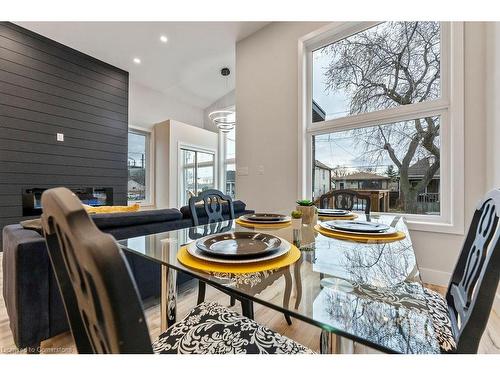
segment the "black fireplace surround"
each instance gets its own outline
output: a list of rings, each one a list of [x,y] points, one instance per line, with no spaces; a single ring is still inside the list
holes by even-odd
[[[96,206],[113,205],[113,188],[110,187],[104,188],[86,187],[84,188],[74,188],[70,189],[82,202],[84,204],[91,206]],[[23,216],[30,216],[41,215],[42,211],[41,206],[41,194],[47,189],[37,187],[36,188],[24,189],[22,192],[22,204]]]

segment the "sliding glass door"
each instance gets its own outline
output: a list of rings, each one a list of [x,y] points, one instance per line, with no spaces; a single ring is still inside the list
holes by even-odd
[[[201,192],[206,190],[215,188],[215,154],[210,152],[181,148],[180,159],[181,164],[180,193],[180,203],[183,205],[187,205],[190,197],[197,195]]]

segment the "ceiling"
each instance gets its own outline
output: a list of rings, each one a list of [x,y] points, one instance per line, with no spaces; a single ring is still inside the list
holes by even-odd
[[[130,80],[172,96],[181,101],[200,108],[206,108],[216,100],[234,89],[235,43],[265,26],[267,22],[17,22],[22,26],[129,72]],[[228,79],[222,77],[219,70],[223,67],[228,67],[232,70]],[[161,34],[168,37],[167,43],[161,43],[160,38]],[[135,64],[132,60],[136,57],[140,58],[142,64]]]

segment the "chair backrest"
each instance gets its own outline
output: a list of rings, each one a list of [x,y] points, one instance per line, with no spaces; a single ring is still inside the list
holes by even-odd
[[[367,214],[370,214],[371,204],[371,200],[370,196],[359,193],[353,190],[347,189],[341,190],[332,190],[320,196],[319,201],[319,208],[332,208],[329,202],[333,202],[333,208],[349,210],[354,210],[363,211]]]
[[[189,198],[189,207],[192,219],[193,226],[199,226],[199,221],[197,207],[203,207],[208,219],[208,223],[212,223],[226,220],[223,216],[223,204],[225,201],[228,206],[230,219],[235,219],[234,210],[234,205],[230,196],[223,194],[220,190],[211,189],[209,190],[203,191],[197,196]],[[196,204],[199,202],[203,202],[203,204]]]
[[[452,275],[446,296],[452,326],[452,330],[457,346],[457,352],[464,353],[476,353],[478,348],[481,337],[486,327],[498,285],[500,270],[500,243],[499,239],[500,233],[500,190],[496,189],[489,192],[486,196],[478,205],[475,212],[459,258]]]
[[[112,236],[101,232],[92,221],[79,200],[71,191],[65,188],[57,188],[44,191],[41,199],[43,211],[42,220],[48,251],[63,300],[70,326],[79,353],[152,353],[152,347],[138,291],[125,257]]]

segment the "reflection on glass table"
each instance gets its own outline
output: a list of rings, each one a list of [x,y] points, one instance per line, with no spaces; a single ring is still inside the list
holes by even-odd
[[[424,297],[423,288],[410,237],[403,217],[388,215],[371,215],[370,221],[388,224],[407,235],[403,240],[387,243],[372,240],[362,243],[331,238],[315,231],[312,225],[303,225],[299,231],[290,226],[283,228],[254,229],[241,227],[233,221],[221,222],[217,227],[201,226],[145,236],[118,242],[125,250],[136,253],[161,264],[163,269],[162,306],[162,317],[166,325],[175,321],[175,276],[177,271],[181,271],[223,290],[251,300],[292,317],[320,327],[323,331],[322,342],[325,349],[332,346],[332,334],[354,341],[385,352],[406,353],[436,353],[440,352]],[[216,230],[254,231],[272,234],[297,245],[301,251],[301,257],[296,263],[280,269],[243,274],[224,274],[213,272],[207,273],[186,267],[177,260],[177,253],[182,246],[201,236],[211,234]],[[360,220],[367,219],[360,215]]]

